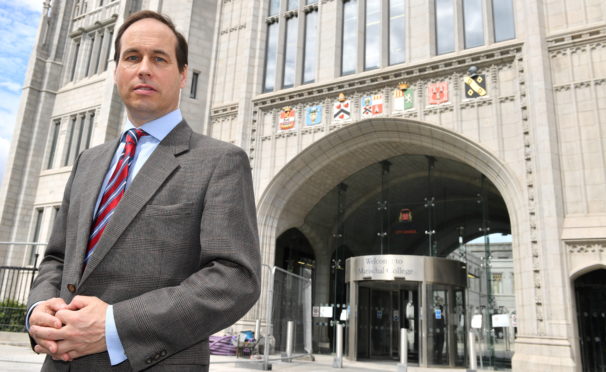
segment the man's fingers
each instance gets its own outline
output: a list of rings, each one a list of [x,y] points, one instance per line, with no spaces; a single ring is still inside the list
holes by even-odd
[[[43,339],[39,339],[35,338],[37,344],[34,348],[34,352],[35,351],[39,353],[52,354],[56,352],[58,347],[56,342],[51,340]]]
[[[55,312],[64,308],[67,306],[66,302],[61,298],[53,298],[47,301],[47,305],[49,309]]]
[[[30,334],[37,340],[45,340],[54,341],[61,340],[65,338],[65,331],[63,328],[59,329],[48,327],[42,327],[37,325],[30,327]],[[50,350],[53,351],[55,350]]]
[[[33,313],[30,317],[30,326],[40,326],[45,327],[60,328],[62,325],[60,320],[56,317],[50,314],[41,311]]]
[[[55,315],[56,319],[61,323],[63,324],[67,324],[71,322],[73,320],[78,317],[78,313],[74,310],[63,309],[58,311]]]
[[[48,354],[52,354],[51,351],[46,348],[42,346],[40,345],[42,344],[38,344],[34,347],[34,351],[39,354],[41,353]]]
[[[67,309],[72,310],[77,310],[89,305],[95,301],[96,297],[77,295],[79,296],[75,296],[67,307]]]

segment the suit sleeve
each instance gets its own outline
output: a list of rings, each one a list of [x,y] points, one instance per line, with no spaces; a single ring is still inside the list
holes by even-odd
[[[75,162],[71,173],[65,188],[62,203],[55,219],[47,247],[46,247],[43,259],[40,265],[38,274],[31,287],[27,305],[28,312],[26,322],[29,328],[29,316],[31,315],[32,307],[43,301],[60,296],[60,287],[62,278],[66,243],[66,234],[67,218],[70,205],[70,199],[71,187],[80,157],[79,155]],[[30,341],[32,348],[37,344],[31,336]]]
[[[203,210],[200,220],[200,246],[206,257],[213,257],[203,262],[201,268],[176,286],[157,289],[134,298],[114,304],[114,315],[118,332],[130,364],[134,370],[144,369],[206,339],[214,333],[232,324],[243,316],[257,301],[260,291],[260,259],[256,215],[250,166],[246,154],[240,148],[230,148],[219,160],[212,175],[204,197]]]
[[[27,307],[29,309],[33,304],[60,296],[60,288],[63,271],[66,245],[66,232],[68,214],[70,206],[70,200],[71,188],[73,180],[77,171],[77,165],[81,156],[78,156],[66,185],[63,198],[62,203],[55,219],[47,247],[46,247],[43,259],[40,265],[38,274],[30,290]]]

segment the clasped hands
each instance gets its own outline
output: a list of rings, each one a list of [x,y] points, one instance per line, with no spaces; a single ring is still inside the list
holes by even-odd
[[[33,337],[37,344],[34,348],[35,352],[48,354],[56,360],[70,361],[79,357],[105,351],[107,349],[105,335],[105,317],[108,304],[96,297],[82,296],[76,296],[68,305],[62,298],[55,298],[42,302],[35,307],[30,316],[30,323],[29,334]]]

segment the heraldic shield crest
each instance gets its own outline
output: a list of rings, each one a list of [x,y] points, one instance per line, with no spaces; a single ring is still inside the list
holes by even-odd
[[[351,120],[351,104],[350,100],[345,98],[345,94],[341,93],[338,98],[335,102],[333,106],[333,123],[340,123],[347,122]]]
[[[400,84],[400,86],[393,91],[393,112],[399,112],[407,110],[414,108],[414,92],[413,88],[410,88],[408,84]]]
[[[279,126],[280,130],[286,130],[293,129],[295,125],[295,110],[289,106],[285,106],[280,113],[279,122]]]
[[[445,103],[449,101],[448,90],[448,82],[444,81],[443,82],[433,83],[428,85],[428,103],[433,105],[438,104]]]
[[[306,108],[305,117],[305,125],[308,126],[314,126],[320,124],[322,121],[322,106],[320,105],[314,105],[316,106],[311,106]]]
[[[476,98],[486,96],[487,92],[486,87],[486,80],[485,75],[481,74],[482,75],[465,76],[464,79],[465,98]]]
[[[383,113],[383,95],[379,94],[371,96],[365,96],[361,98],[361,118],[368,118],[374,116],[379,115]]]

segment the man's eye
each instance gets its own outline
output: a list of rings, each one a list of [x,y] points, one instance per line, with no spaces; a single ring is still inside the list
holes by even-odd
[[[138,60],[138,57],[133,55],[132,56],[128,56],[124,59],[127,61],[134,61]]]
[[[155,57],[156,62],[165,62],[166,60],[162,57]]]

